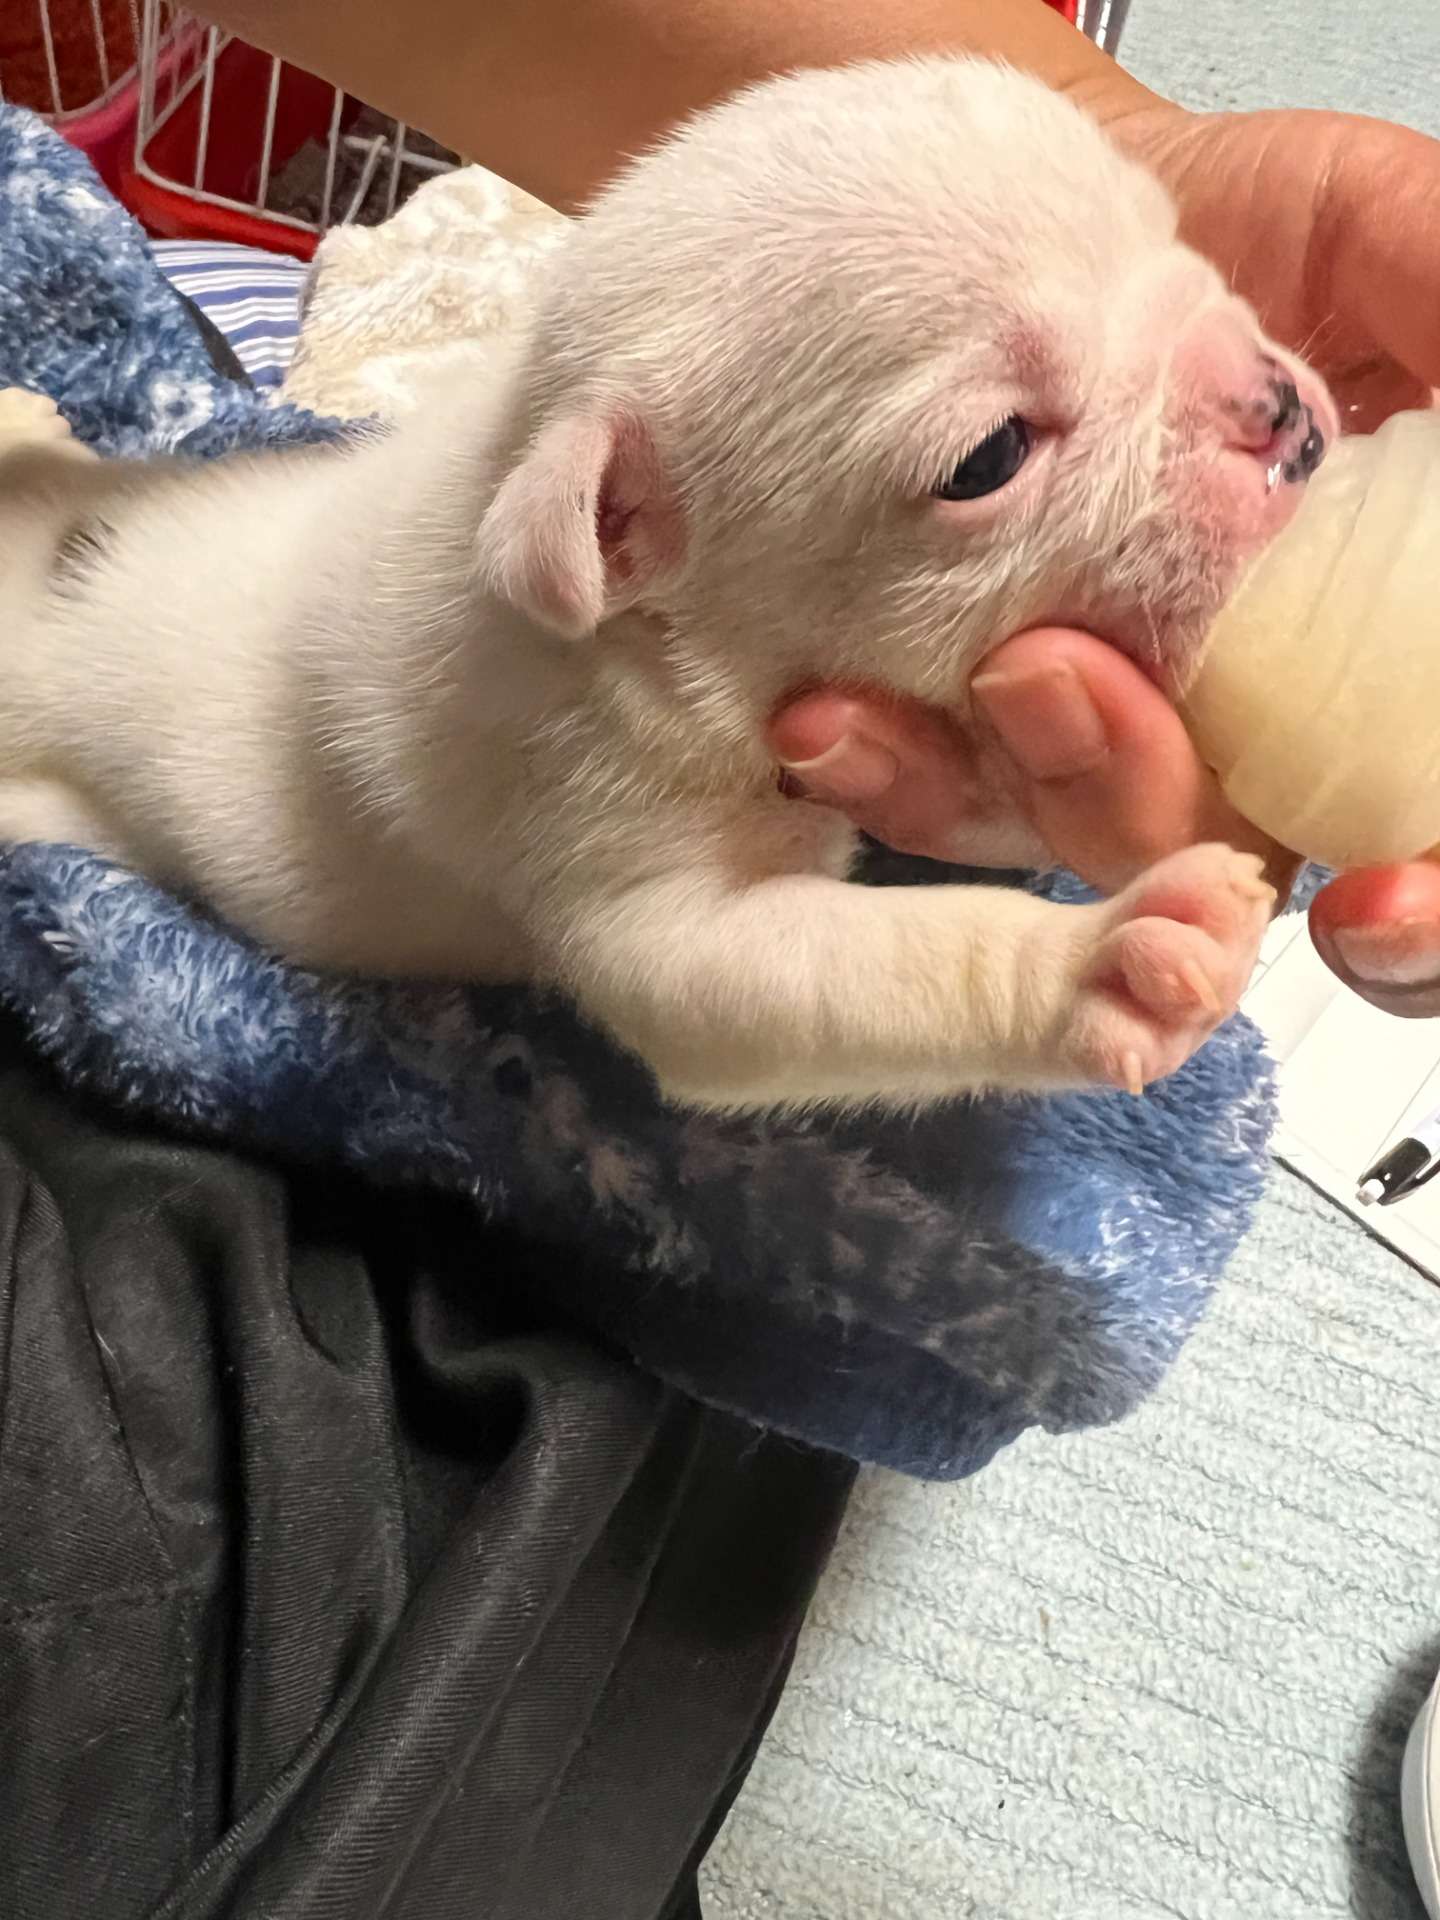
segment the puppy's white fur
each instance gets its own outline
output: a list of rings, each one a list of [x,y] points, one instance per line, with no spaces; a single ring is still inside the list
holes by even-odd
[[[762,736],[767,714],[796,685],[846,676],[947,705],[967,725],[966,681],[988,643],[1039,618],[1095,625],[1179,684],[1221,595],[1289,508],[1253,453],[1226,437],[1274,348],[1206,265],[1177,243],[1167,198],[1074,109],[1022,77],[983,64],[930,60],[795,76],[755,90],[700,118],[607,193],[560,251],[515,367],[358,445],[191,464],[84,463],[44,440],[55,417],[31,396],[8,396],[0,472],[0,837],[80,841],[201,898],[270,947],[320,968],[556,982],[646,1060],[673,1095],[717,1105],[927,1099],[967,1090],[1137,1083],[1179,1066],[1239,994],[1266,915],[1255,863],[1218,848],[1182,855],[1106,906],[1064,910],[1003,889],[930,887],[872,891],[845,883],[856,837],[838,814],[782,797]],[[999,421],[1015,413],[1032,422],[1036,449],[1011,486],[980,502],[941,503],[931,489]],[[1017,814],[1002,807],[995,843],[963,851],[1003,861],[1029,845]]]

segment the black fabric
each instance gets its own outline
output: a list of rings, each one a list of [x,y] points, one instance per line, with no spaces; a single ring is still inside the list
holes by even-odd
[[[121,1128],[59,1096],[0,1028],[0,1910],[17,1920],[695,1920],[694,1868],[738,1786],[772,1706],[851,1480],[850,1467],[697,1407],[610,1357],[535,1323],[506,1284],[526,1251],[487,1235],[464,1206],[284,1172]]]
[[[213,367],[220,376],[242,386],[253,389],[255,384],[239,359],[229,339],[201,308],[166,277],[164,283],[187,313],[199,333]]]

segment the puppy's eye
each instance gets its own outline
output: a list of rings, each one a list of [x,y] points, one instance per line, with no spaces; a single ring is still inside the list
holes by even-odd
[[[934,491],[935,497],[948,501],[969,501],[997,492],[1018,474],[1030,452],[1031,442],[1029,430],[1024,421],[1013,415],[970,452]]]

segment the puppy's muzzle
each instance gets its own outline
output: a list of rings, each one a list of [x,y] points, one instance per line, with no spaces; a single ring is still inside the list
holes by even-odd
[[[1233,397],[1227,410],[1233,425],[1228,436],[1236,447],[1253,454],[1265,470],[1270,485],[1305,482],[1319,466],[1327,449],[1326,432],[1313,407],[1303,400],[1296,382],[1272,361],[1262,361],[1257,368],[1256,384],[1247,395]]]
[[[1268,451],[1271,455],[1271,465],[1279,467],[1280,477],[1289,483],[1307,480],[1323,460],[1327,448],[1324,433],[1312,409],[1302,401],[1295,383],[1281,376],[1271,383],[1272,412]]]

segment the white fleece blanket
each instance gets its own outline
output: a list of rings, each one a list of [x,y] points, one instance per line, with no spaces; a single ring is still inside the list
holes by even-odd
[[[478,166],[468,166],[428,182],[383,226],[334,228],[321,242],[305,286],[300,334],[282,398],[321,413],[356,419],[374,413],[390,417],[414,404],[420,379],[452,363],[486,365],[525,324],[538,267],[566,230],[564,218]]]

